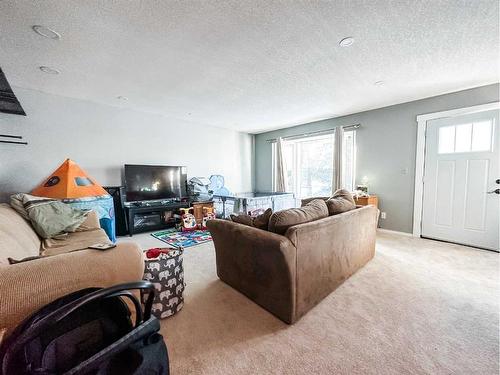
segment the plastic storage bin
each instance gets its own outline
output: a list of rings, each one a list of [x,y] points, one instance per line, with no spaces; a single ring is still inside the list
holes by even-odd
[[[297,202],[292,193],[279,193],[257,192],[253,192],[251,193],[245,193],[237,194],[234,196],[222,196],[214,195],[214,204],[216,211],[221,217],[225,218],[232,214],[248,213],[254,210],[272,208],[274,212],[290,208],[297,207]]]

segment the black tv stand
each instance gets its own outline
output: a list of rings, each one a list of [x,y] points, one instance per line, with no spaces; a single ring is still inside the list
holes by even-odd
[[[163,200],[165,201],[145,202],[135,202],[127,205],[125,208],[127,214],[127,218],[129,231],[129,236],[141,232],[168,228],[173,227],[180,222],[179,213],[180,208],[189,208],[189,202],[185,202],[174,200]]]

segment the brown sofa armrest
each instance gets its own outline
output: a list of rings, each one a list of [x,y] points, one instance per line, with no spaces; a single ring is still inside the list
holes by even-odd
[[[373,206],[365,206],[347,212],[311,222],[290,227],[285,234],[297,248],[297,304],[298,318],[304,314],[330,293],[351,275],[373,258],[375,251],[377,216],[377,209]]]
[[[135,243],[119,243],[115,248],[106,251],[92,250],[84,250],[57,255],[7,266],[0,267],[0,332],[5,329],[9,332],[24,319],[43,306],[60,297],[75,291],[90,287],[107,287],[117,284],[135,281],[142,279],[144,266],[143,253]]]
[[[224,220],[211,220],[207,224],[212,235],[216,251],[217,274],[221,280],[246,295],[255,302],[274,314],[287,323],[295,322],[295,285],[296,249],[286,237],[260,229]]]

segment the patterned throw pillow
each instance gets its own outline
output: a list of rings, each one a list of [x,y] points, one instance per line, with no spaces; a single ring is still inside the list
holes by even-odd
[[[245,214],[237,215],[230,215],[231,220],[234,222],[245,225],[255,227],[259,229],[267,230],[269,220],[273,212],[271,208],[268,208],[264,213],[255,217],[250,216]]]
[[[69,232],[74,232],[86,219],[89,210],[81,210],[74,208],[69,205],[55,199],[43,197],[34,196],[27,194],[22,193],[11,196],[11,205],[21,216],[29,218],[34,229],[39,236],[45,239],[52,238],[58,235]]]
[[[353,198],[352,194],[348,191],[344,189],[339,189],[325,202],[328,208],[329,216],[334,215],[349,211],[356,208],[356,205]]]

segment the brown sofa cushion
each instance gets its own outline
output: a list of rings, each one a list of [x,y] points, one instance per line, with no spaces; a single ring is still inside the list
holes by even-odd
[[[93,229],[95,230],[84,231],[79,231],[72,233],[68,233],[52,238],[43,240],[41,247],[41,255],[46,256],[56,255],[85,249],[94,244],[105,243],[109,244],[111,243],[104,230],[100,229]]]
[[[324,218],[328,216],[328,209],[324,200],[317,199],[312,201],[300,208],[294,208],[276,212],[272,214],[269,221],[268,230],[278,234],[284,234],[289,227],[300,224]]]
[[[268,226],[269,220],[273,212],[271,208],[268,208],[265,212],[260,215],[253,217],[249,215],[244,214],[238,215],[230,215],[231,220],[234,222],[245,225],[255,227],[260,229],[267,230]]]
[[[326,202],[328,209],[329,215],[334,215],[349,211],[356,208],[356,205],[353,198],[351,193],[344,189],[338,189]]]

